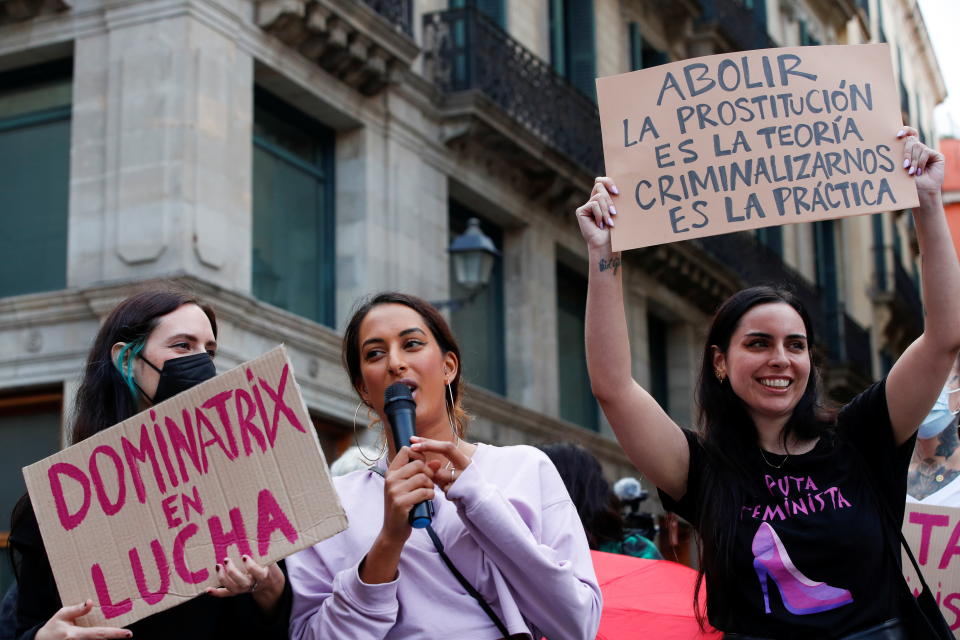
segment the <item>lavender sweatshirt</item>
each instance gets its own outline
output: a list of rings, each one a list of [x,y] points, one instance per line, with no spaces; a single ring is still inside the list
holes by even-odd
[[[446,493],[435,490],[433,526],[453,563],[501,617],[511,634],[528,634],[553,640],[594,638],[600,621],[601,597],[585,535],[577,513],[554,466],[542,452],[530,446],[495,447],[479,444],[471,462]],[[462,588],[442,561],[425,530],[413,530],[402,552],[397,579],[387,584],[365,585],[358,576],[358,566],[382,527],[384,479],[375,472],[363,470],[333,480],[350,522],[348,530],[286,559],[294,599],[289,632],[294,640],[413,638],[467,638],[473,640],[491,640],[502,637],[476,601]]]

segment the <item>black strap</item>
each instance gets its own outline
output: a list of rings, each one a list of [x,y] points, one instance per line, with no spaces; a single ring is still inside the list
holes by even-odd
[[[922,587],[921,598],[924,592],[931,594],[930,601],[934,602],[933,607],[938,608],[938,604],[932,599],[932,592],[926,582],[921,569],[902,531],[902,521],[898,521],[884,497],[879,490],[875,483],[871,472],[862,454],[857,448],[853,447],[868,484],[881,511],[898,535],[899,542],[893,540],[891,536],[884,535],[889,541],[889,548],[894,557],[895,565],[899,567],[901,563],[901,548],[905,549]],[[933,635],[932,637],[937,637],[939,622],[946,628],[946,624],[941,612],[940,621],[934,622],[930,620],[923,606],[917,603],[917,599],[901,570],[901,588],[917,605],[917,610]]]
[[[483,597],[466,579],[455,566],[445,552],[441,541],[430,524],[425,529],[432,541],[444,563],[460,584],[478,603],[486,614],[498,629],[504,638],[508,638],[510,634],[505,625],[489,604],[485,601]]]
[[[509,630],[493,609],[485,600],[481,594],[473,587],[455,566],[445,552],[442,542],[430,524],[425,528],[443,562],[460,584],[477,602],[505,639],[510,636]],[[384,478],[384,472],[378,467],[370,467],[370,470]]]
[[[876,485],[871,471],[859,450],[853,447],[859,459],[861,468],[866,478],[867,482],[882,513],[898,534],[899,542],[890,540],[891,548],[898,567],[901,561],[900,549],[905,549],[910,560],[924,589],[929,589],[919,565],[916,560],[911,549],[902,532],[902,522],[898,522],[890,507]],[[903,583],[909,588],[904,577]]]

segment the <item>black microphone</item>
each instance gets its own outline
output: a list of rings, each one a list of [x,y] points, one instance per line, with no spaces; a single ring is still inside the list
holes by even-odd
[[[415,434],[415,415],[416,405],[412,397],[412,392],[408,386],[400,382],[395,382],[386,389],[384,399],[384,410],[391,427],[394,444],[397,450],[404,446],[409,446],[411,437]],[[430,525],[434,511],[433,502],[428,500],[415,505],[410,511],[408,519],[413,528],[424,528]]]

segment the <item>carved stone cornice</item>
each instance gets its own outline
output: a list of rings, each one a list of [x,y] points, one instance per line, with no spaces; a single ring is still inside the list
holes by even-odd
[[[357,0],[257,0],[255,21],[258,26],[364,95],[370,96],[381,92],[388,84],[400,82],[419,52],[419,47],[412,38],[364,3]]]
[[[19,22],[30,20],[44,14],[51,14],[71,10],[74,0],[4,0],[0,5],[0,24]]]

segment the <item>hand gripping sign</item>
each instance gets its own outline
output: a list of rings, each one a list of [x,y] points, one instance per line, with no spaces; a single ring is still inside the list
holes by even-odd
[[[346,529],[347,521],[334,490],[317,436],[295,381],[289,360],[282,346],[24,469],[25,479],[62,602],[68,603],[93,598],[96,607],[78,624],[123,626],[191,599],[218,582],[213,566],[228,556],[237,563],[243,553],[263,564],[273,562]]]
[[[916,207],[917,193],[911,177],[901,169],[903,142],[895,137],[901,121],[899,98],[893,78],[888,44],[780,48],[730,53],[682,61],[596,80],[605,164],[621,193],[612,244],[615,251],[756,228]]]

